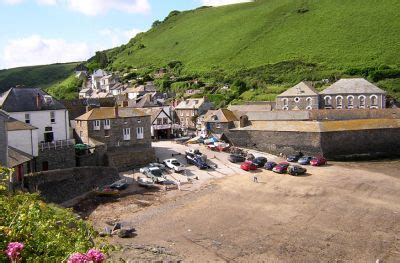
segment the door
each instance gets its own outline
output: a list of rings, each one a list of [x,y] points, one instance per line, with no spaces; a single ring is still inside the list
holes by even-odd
[[[48,165],[48,161],[44,161],[43,163],[42,161],[42,171],[48,171],[49,167]]]

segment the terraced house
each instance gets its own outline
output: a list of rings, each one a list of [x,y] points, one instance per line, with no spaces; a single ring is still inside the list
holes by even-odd
[[[176,106],[175,110],[180,121],[181,127],[184,129],[189,129],[193,130],[196,129],[196,118],[201,115],[204,114],[213,107],[213,104],[205,99],[206,98],[198,98],[194,99],[187,99],[181,102]]]

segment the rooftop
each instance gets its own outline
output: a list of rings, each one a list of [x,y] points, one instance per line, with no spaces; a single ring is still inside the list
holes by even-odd
[[[176,109],[198,109],[205,101],[205,99],[203,98],[197,98],[195,99],[187,99],[179,103],[176,107]]]
[[[7,131],[11,131],[26,130],[32,130],[39,129],[31,125],[17,120],[11,117],[10,117],[7,123]]]
[[[148,116],[148,114],[146,114],[142,111],[138,109],[134,108],[130,108],[124,107],[126,108],[110,107],[103,107],[99,108],[95,108],[84,114],[75,119],[79,121],[100,120],[106,119],[127,118],[140,117],[144,116]],[[118,111],[118,116],[116,115],[116,111]]]
[[[204,121],[207,122],[219,122],[224,123],[229,122],[238,121],[237,117],[234,114],[234,113],[227,109],[221,109],[217,110],[212,110],[207,112],[204,118]]]
[[[330,94],[385,94],[386,92],[373,84],[362,78],[352,78],[350,79],[341,79],[333,84],[329,87],[323,90],[320,94],[325,94],[323,95]]]
[[[283,97],[302,96],[314,96],[318,95],[318,91],[313,87],[311,83],[307,82],[301,82],[296,85],[290,88],[284,92],[278,95],[278,97]]]

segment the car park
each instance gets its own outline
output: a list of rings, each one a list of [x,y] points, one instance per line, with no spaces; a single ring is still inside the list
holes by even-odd
[[[289,166],[287,170],[288,174],[295,176],[302,175],[306,173],[307,171],[307,169],[302,167],[298,165],[292,165],[290,166]]]
[[[312,160],[313,157],[309,156],[305,156],[301,157],[298,161],[299,164],[304,165],[309,165],[311,160]]]
[[[269,161],[271,162],[266,162],[264,166],[265,169],[268,170],[273,170],[273,168],[278,164],[275,162]]]
[[[314,166],[320,166],[325,165],[327,164],[327,160],[323,157],[313,157],[311,161],[310,162],[311,165]]]
[[[138,177],[137,182],[139,185],[140,186],[147,187],[145,188],[154,187],[154,182],[151,178],[145,177]]]
[[[257,157],[252,161],[253,163],[254,164],[259,168],[263,167],[267,161],[267,158],[265,157],[259,156],[261,157]]]
[[[247,159],[243,156],[238,154],[230,154],[228,158],[228,160],[232,163],[238,163],[243,162]]]
[[[247,162],[242,163],[240,167],[242,170],[246,171],[257,170],[257,166],[250,161],[245,161]]]
[[[273,172],[281,174],[286,173],[288,168],[290,164],[286,162],[282,162],[278,164],[272,169]]]
[[[171,158],[173,159],[168,159],[164,160],[164,162],[165,166],[177,173],[184,172],[185,170],[185,166],[182,164],[176,159],[175,159]]]

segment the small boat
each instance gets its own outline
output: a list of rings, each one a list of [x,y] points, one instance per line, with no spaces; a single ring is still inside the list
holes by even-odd
[[[94,190],[94,193],[99,196],[114,196],[119,194],[119,191],[115,189],[111,189],[110,187],[102,187],[104,188],[99,187]]]

